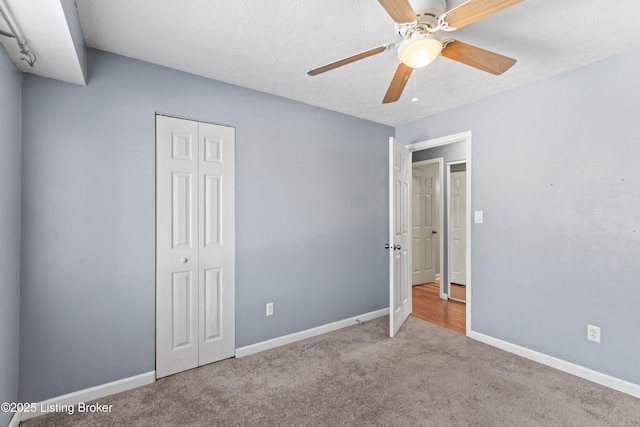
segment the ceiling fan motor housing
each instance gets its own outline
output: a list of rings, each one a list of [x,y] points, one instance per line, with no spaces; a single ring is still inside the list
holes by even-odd
[[[447,0],[408,0],[416,13],[417,19],[420,23],[425,23],[431,27],[434,28],[438,26],[438,17],[447,11]]]

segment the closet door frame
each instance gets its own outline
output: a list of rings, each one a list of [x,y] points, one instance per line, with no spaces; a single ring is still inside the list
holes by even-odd
[[[161,377],[234,356],[235,352],[235,128],[156,115],[156,378]]]

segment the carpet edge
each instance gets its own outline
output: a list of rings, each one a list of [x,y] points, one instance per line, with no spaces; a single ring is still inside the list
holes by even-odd
[[[389,314],[389,308],[385,308],[379,310],[373,311],[309,329],[278,337],[264,341],[237,348],[235,354],[237,358],[243,357],[296,342],[305,339],[320,335],[360,323],[366,321],[372,320]]]
[[[50,413],[41,409],[44,408],[56,407],[56,405],[74,405],[94,400],[139,387],[150,384],[156,381],[156,375],[155,370],[149,372],[84,389],[42,401],[35,404],[37,410],[33,412],[25,412],[19,413],[18,421],[23,421],[43,415]]]
[[[575,376],[632,396],[640,399],[640,385],[615,377],[545,354],[505,341],[480,333],[471,330],[467,335],[470,338],[511,353],[556,369]]]

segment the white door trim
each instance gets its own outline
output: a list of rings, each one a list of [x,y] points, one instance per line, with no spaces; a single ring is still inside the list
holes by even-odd
[[[438,163],[439,170],[438,172],[439,176],[440,194],[438,199],[439,229],[440,236],[439,237],[439,269],[440,279],[442,279],[442,273],[444,270],[444,243],[443,234],[444,227],[443,196],[442,191],[444,175],[444,158],[438,158],[420,161],[413,163],[413,167],[429,164]],[[445,300],[448,299],[448,295],[444,291],[444,284],[442,280],[440,282],[440,298]]]
[[[458,142],[471,142],[471,131],[463,132],[451,135],[428,140],[421,141],[414,143],[406,145],[407,149],[412,152],[418,151],[426,149],[450,144]],[[467,157],[471,154],[470,146],[467,146]]]
[[[468,336],[471,331],[471,306],[472,302],[471,293],[472,281],[471,260],[472,244],[471,211],[472,200],[471,196],[472,170],[472,131],[467,131],[447,136],[418,142],[406,146],[409,151],[413,152],[459,142],[465,142],[466,150],[465,156],[467,173],[466,178],[466,186],[467,200],[466,213],[467,229],[466,242],[467,246],[466,257],[467,280],[466,293],[466,332]]]

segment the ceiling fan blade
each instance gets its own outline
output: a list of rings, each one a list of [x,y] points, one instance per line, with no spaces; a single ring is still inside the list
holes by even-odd
[[[400,97],[413,70],[413,68],[407,66],[400,62],[389,87],[382,102],[384,104],[393,102],[397,101]]]
[[[391,44],[386,44],[377,47],[334,62],[315,69],[311,70],[307,72],[308,75],[313,76],[329,71],[342,66],[374,55],[388,50],[395,45]]]
[[[476,68],[490,73],[496,75],[500,75],[512,67],[517,61],[514,59],[455,40],[451,42],[442,50],[441,55],[448,58]]]
[[[379,0],[379,2],[382,6],[392,18],[395,22],[400,23],[409,23],[413,22],[417,20],[416,14],[414,10],[408,1],[409,0]]]
[[[452,9],[446,13],[445,21],[449,24],[450,27],[461,28],[483,18],[498,12],[525,0],[470,0]]]

